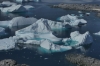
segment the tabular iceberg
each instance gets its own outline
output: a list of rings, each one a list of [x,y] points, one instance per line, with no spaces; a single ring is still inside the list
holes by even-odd
[[[88,31],[83,34],[80,34],[78,31],[72,32],[70,35],[71,37],[70,38],[63,39],[63,42],[65,42],[66,45],[71,45],[71,46],[80,46],[80,45],[86,45],[86,44],[89,44],[93,42],[93,39],[92,36],[89,33]],[[70,42],[69,41],[70,41]],[[69,43],[69,44],[68,44]]]
[[[83,19],[79,19],[78,16],[72,15],[68,15],[70,14],[63,16],[58,19],[58,20],[63,21],[64,21],[65,24],[70,24],[68,25],[74,26],[83,25],[87,23],[87,21]]]

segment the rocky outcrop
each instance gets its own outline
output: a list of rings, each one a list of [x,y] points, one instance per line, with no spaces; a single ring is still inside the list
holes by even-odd
[[[77,66],[100,66],[100,60],[94,58],[88,57],[84,55],[80,54],[68,54],[66,57],[66,59],[72,63],[77,64]]]
[[[30,65],[22,64],[17,64],[17,62],[11,59],[6,59],[1,61],[0,62],[0,66],[28,66]]]

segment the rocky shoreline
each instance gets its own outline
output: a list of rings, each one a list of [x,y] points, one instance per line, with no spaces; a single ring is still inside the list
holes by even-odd
[[[94,58],[88,57],[84,55],[80,54],[68,54],[66,57],[66,59],[72,63],[77,64],[77,66],[100,66],[100,60]]]
[[[10,59],[7,59],[0,61],[0,66],[28,66],[30,65],[22,64],[16,64],[18,63],[14,60]]]
[[[51,7],[56,8],[69,9],[76,10],[89,11],[96,11],[97,12],[97,16],[100,17],[100,5],[94,4],[59,4],[57,5],[51,5]]]

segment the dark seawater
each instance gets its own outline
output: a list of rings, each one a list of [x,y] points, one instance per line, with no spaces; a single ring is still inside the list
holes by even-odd
[[[22,63],[29,64],[31,66],[77,66],[73,64],[72,64],[65,60],[65,54],[67,54],[71,52],[82,52],[79,50],[73,50],[65,52],[60,53],[44,54],[35,49],[23,49],[19,50],[5,51],[1,51],[0,54],[0,60],[7,59],[13,59],[17,61],[18,63]],[[73,10],[65,10],[57,8],[50,8],[47,3],[28,3],[34,6],[36,8],[32,11],[31,11],[24,13],[18,13],[12,14],[6,13],[8,14],[4,14],[2,15],[6,18],[4,19],[3,18],[2,16],[0,19],[1,20],[8,20],[11,19],[16,16],[30,16],[40,19],[40,18],[44,18],[52,20],[57,21],[57,18],[64,15],[70,14],[74,14],[79,15],[78,12],[79,11]],[[100,31],[100,18],[98,17],[96,17],[96,13],[92,12],[91,11],[91,15],[89,16],[84,15],[84,19],[86,19],[88,23],[87,24],[87,25],[82,27],[81,29],[77,28],[73,28],[72,31],[72,32],[76,30],[80,31],[80,33],[85,33],[83,32],[89,31],[93,37],[94,39],[94,41],[92,45],[89,49],[90,50],[85,50],[85,54],[92,57],[99,59],[100,59],[100,43],[99,45],[100,41],[100,37],[98,36],[94,36],[93,33]],[[25,5],[24,3],[23,5]],[[84,12],[85,14],[85,11]]]

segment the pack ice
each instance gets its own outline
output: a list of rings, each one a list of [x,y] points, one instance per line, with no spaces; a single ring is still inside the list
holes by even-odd
[[[69,15],[62,16],[57,20],[64,21],[65,24],[70,24],[68,25],[75,26],[82,25],[87,23],[87,21],[83,19],[79,19],[77,15],[71,15],[67,14]]]
[[[92,37],[88,31],[83,34],[80,34],[79,31],[74,31],[76,32],[73,32],[69,35],[72,37],[64,39],[63,38],[63,42],[67,45],[73,46],[77,46],[89,44],[93,42],[93,38]]]

